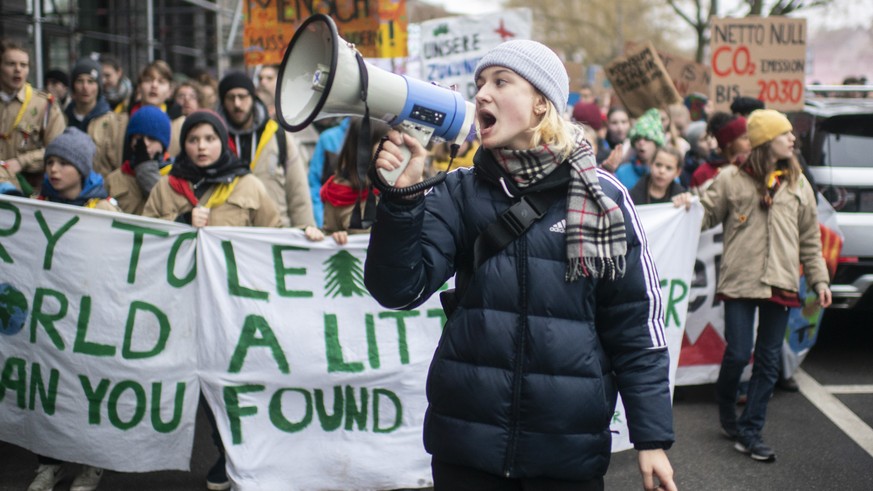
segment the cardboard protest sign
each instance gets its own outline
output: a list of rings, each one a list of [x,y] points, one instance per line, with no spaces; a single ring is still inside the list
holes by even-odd
[[[708,96],[711,77],[711,70],[709,66],[697,62],[693,60],[660,50],[656,50],[667,72],[673,81],[678,93],[682,97],[692,93],[698,93]],[[638,43],[627,43],[626,51],[638,46]]]
[[[729,111],[730,104],[736,97],[745,96],[760,99],[769,108],[785,112],[802,109],[804,101],[804,84],[806,64],[806,43],[807,33],[806,20],[801,18],[771,17],[748,17],[744,18],[712,18],[711,23],[711,58],[712,78],[710,97],[716,110]]]
[[[196,353],[196,310],[190,307],[196,286],[195,235],[188,226],[25,199],[0,200],[0,371],[0,438],[44,456],[122,471],[143,472],[166,469],[188,470],[199,394]]]
[[[245,1],[243,38],[245,63],[249,66],[264,64],[281,64],[288,44],[297,28],[307,18],[316,13],[328,15],[336,23],[340,37],[352,44],[366,58],[401,57],[406,55],[406,31],[407,21],[405,0],[381,0],[365,2],[354,0],[338,0],[290,3],[282,0]]]
[[[490,14],[435,19],[420,23],[420,47],[421,79],[439,83],[445,86],[456,86],[461,94],[468,100],[472,100],[477,91],[473,77],[478,60],[492,48],[503,42],[514,39],[530,39],[532,27],[532,14],[530,8],[505,9]]]
[[[682,100],[651,42],[645,44],[635,47],[605,66],[605,73],[615,92],[629,112],[631,116],[638,117],[652,107],[663,108]]]

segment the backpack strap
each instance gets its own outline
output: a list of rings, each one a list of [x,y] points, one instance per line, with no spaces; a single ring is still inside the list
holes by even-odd
[[[543,216],[557,199],[566,195],[566,188],[561,186],[525,195],[518,201],[500,215],[497,221],[491,224],[479,234],[474,245],[474,271],[478,269],[485,261],[510,244],[522,235],[537,221]]]
[[[483,230],[475,240],[474,249],[473,267],[472,271],[460,268],[456,271],[455,282],[456,288],[447,290],[440,293],[440,300],[447,318],[451,317],[459,305],[467,286],[477,270],[485,261],[507,246],[521,236],[537,221],[543,217],[554,202],[566,195],[566,187],[560,186],[553,188],[525,195],[518,201],[501,214],[496,221]]]
[[[288,152],[287,145],[287,135],[284,129],[280,128],[276,131],[275,135],[279,149],[279,161],[280,165],[283,169],[287,171],[287,156]]]

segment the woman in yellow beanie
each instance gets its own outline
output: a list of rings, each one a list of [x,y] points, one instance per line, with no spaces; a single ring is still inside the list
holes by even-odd
[[[816,292],[822,307],[828,307],[831,302],[829,279],[822,255],[814,192],[794,154],[794,137],[791,124],[783,114],[773,110],[755,110],[748,119],[747,130],[752,148],[749,158],[737,166],[729,166],[720,172],[700,200],[705,208],[703,229],[722,224],[724,228],[724,250],[717,289],[718,297],[724,301],[726,349],[716,386],[722,432],[736,441],[734,448],[758,461],[773,462],[776,453],[763,442],[761,435],[768,403],[778,376],[782,341],[787,324],[789,308],[798,306],[799,265],[803,265],[808,285]],[[736,416],[735,401],[741,374],[751,356],[755,334],[754,318],[757,311],[759,321],[752,374],[748,390],[748,400],[740,417]]]

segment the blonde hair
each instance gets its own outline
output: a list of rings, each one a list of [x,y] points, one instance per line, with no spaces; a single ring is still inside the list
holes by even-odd
[[[531,140],[531,148],[544,144],[548,144],[550,148],[555,154],[562,155],[567,155],[572,149],[575,144],[575,133],[573,125],[566,121],[550,101],[537,91],[540,96],[546,101],[546,110],[540,121],[533,129],[533,134]]]

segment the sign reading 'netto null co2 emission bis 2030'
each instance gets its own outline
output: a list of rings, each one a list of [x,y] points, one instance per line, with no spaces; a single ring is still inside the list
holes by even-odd
[[[806,20],[781,17],[748,17],[744,18],[712,18],[710,31],[712,80],[710,88],[710,99],[714,104],[716,110],[729,112],[730,103],[738,96],[747,96],[762,100],[768,108],[785,112],[803,109],[807,30]]]

